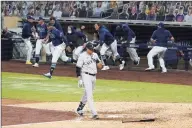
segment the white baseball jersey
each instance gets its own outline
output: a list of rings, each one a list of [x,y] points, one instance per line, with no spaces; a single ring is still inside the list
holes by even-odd
[[[81,68],[81,72],[87,72],[91,74],[96,74],[97,72],[97,61],[101,62],[100,61],[100,60],[97,54],[95,53],[94,53],[91,55],[89,55],[86,51],[81,54],[80,55],[77,62],[76,66],[80,68]]]

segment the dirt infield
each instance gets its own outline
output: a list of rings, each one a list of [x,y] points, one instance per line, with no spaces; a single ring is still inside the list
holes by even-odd
[[[192,104],[186,103],[187,104],[177,103],[160,103],[130,102],[96,102],[96,107],[98,111],[100,119],[96,121],[90,120],[91,114],[87,111],[89,110],[87,106],[85,108],[85,117],[79,117],[74,114],[74,109],[78,104],[78,102],[41,102],[43,103],[16,104],[7,106],[3,106],[2,123],[3,121],[3,128],[46,128],[44,127],[52,128],[56,128],[60,127],[65,128],[109,128],[125,128],[129,127],[134,128],[169,128],[192,128]],[[152,122],[135,122],[141,119],[156,119]],[[134,122],[127,122],[129,121],[136,121]],[[10,125],[12,124],[18,124],[16,125]]]
[[[44,127],[55,128],[61,127],[66,128],[88,128],[92,127],[97,128],[124,128],[128,127],[141,128],[145,127],[150,128],[168,128],[192,128],[192,104],[162,103],[141,103],[127,102],[117,103],[119,102],[111,103],[102,102],[100,103],[96,103],[96,107],[98,111],[100,117],[100,121],[90,121],[90,113],[87,113],[84,118],[79,118],[74,112],[74,108],[76,108],[79,103],[71,102],[61,103],[59,102],[39,103],[31,101],[22,101],[18,100],[2,99],[2,122],[3,128],[46,128]],[[162,74],[158,72],[131,71],[129,70],[119,71],[117,67],[112,67],[112,69],[108,71],[99,71],[97,78],[102,79],[122,80],[131,81],[151,82],[160,83],[177,84],[184,85],[188,85],[192,86],[192,72],[169,72],[165,74]],[[13,72],[33,74],[39,74],[48,73],[50,65],[45,64],[40,66],[39,68],[34,68],[30,65],[26,65],[22,62],[10,61],[2,62],[2,72]],[[56,69],[53,76],[67,76],[76,77],[74,65],[57,65]],[[122,123],[122,120],[134,120],[143,119],[146,118],[155,118],[154,122],[143,123],[143,122]],[[86,106],[85,110],[88,111],[87,106]]]
[[[130,71],[126,70],[122,71],[119,71],[117,67],[112,67],[112,69],[108,71],[99,71],[97,77],[97,78],[102,79],[120,80],[133,81],[147,82],[164,83],[172,84],[191,85],[192,87],[192,73],[190,72],[169,72],[165,74],[163,74],[159,72],[144,72],[144,69],[140,71]],[[5,72],[15,72],[33,74],[38,74],[42,75],[43,73],[47,73],[49,70],[50,65],[40,65],[40,67],[38,68],[34,68],[30,65],[26,65],[22,62],[12,61],[6,61],[2,62],[2,71]],[[60,65],[62,64],[58,65],[57,66],[54,72],[55,77],[56,76],[67,76],[74,77],[76,76],[75,71],[75,66],[73,65]]]

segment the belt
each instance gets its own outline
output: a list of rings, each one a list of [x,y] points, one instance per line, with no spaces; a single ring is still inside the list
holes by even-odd
[[[93,76],[95,76],[97,74],[93,74],[86,72],[83,73]]]

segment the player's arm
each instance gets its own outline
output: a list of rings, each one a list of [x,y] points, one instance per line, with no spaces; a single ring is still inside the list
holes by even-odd
[[[153,44],[154,43],[156,42],[156,36],[157,38],[156,33],[156,31],[154,31],[150,40]]]
[[[105,34],[107,34],[103,31],[99,33],[99,37],[100,45],[101,47],[103,45],[105,38]]]
[[[169,36],[170,40],[174,42],[174,37],[172,35],[170,31],[168,31]]]
[[[80,55],[77,62],[76,67],[76,74],[78,78],[81,78],[81,69],[83,65],[83,57]]]
[[[86,37],[84,33],[79,31],[76,31],[76,33],[81,39],[82,37],[85,43],[86,41]]]
[[[104,68],[103,67],[103,65],[100,59],[96,53],[97,58],[96,63],[97,63],[97,67],[100,69]]]

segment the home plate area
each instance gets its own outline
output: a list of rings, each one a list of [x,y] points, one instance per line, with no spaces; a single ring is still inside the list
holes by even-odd
[[[89,111],[88,106],[85,107],[85,116],[81,117],[75,113],[75,107],[79,104],[76,102],[42,102],[44,103],[14,104],[8,104],[2,106],[2,122],[3,128],[43,128],[47,127],[52,128],[108,128],[117,128],[133,127],[139,128],[148,127],[159,128],[159,127],[163,128],[168,126],[171,128],[178,128],[182,126],[182,128],[187,128],[191,127],[192,118],[192,104],[170,103],[156,103],[134,102],[96,102],[96,107],[98,111],[100,119],[98,120],[91,120],[91,114]]]

